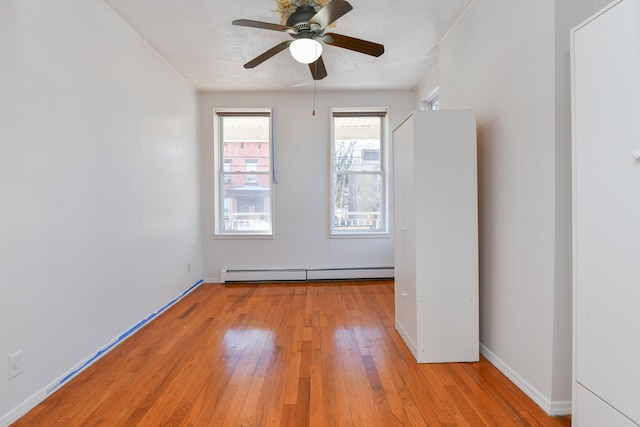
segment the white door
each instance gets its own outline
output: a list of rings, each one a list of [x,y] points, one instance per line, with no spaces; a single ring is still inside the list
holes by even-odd
[[[596,425],[597,402],[601,402],[602,414],[612,410],[609,405],[640,425],[640,64],[640,0],[625,0],[574,32],[574,157],[575,237],[574,247],[576,296],[576,379],[579,385],[577,397],[577,423],[581,426]],[[594,395],[581,397],[585,391]],[[583,416],[591,410],[591,416]]]
[[[415,298],[415,226],[413,222],[415,217],[414,208],[414,187],[413,152],[414,136],[413,117],[409,117],[399,128],[394,131],[393,139],[394,155],[394,171],[395,227],[394,231],[395,245],[394,255],[396,308],[396,321],[400,326],[399,331],[404,338],[410,340],[409,347],[415,352],[417,341],[417,332]]]

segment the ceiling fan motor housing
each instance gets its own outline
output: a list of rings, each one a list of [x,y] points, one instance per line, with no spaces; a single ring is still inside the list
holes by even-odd
[[[310,26],[308,22],[316,13],[315,8],[309,5],[302,5],[297,7],[296,11],[292,13],[286,21],[286,25],[293,28],[298,32],[303,31],[310,31]]]

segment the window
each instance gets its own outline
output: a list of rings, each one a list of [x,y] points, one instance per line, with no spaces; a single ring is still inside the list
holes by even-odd
[[[246,172],[248,172],[246,176],[246,183],[249,184],[258,184],[257,175],[249,172],[255,172],[258,170],[258,160],[256,159],[247,159],[246,162]]]
[[[232,170],[231,171],[231,166],[232,164],[231,159],[223,159],[224,163],[223,168],[224,173],[225,171],[224,178],[224,183],[227,184],[231,184],[232,180],[231,179],[231,175],[229,174]]]
[[[431,99],[428,103],[428,109],[433,110],[439,110],[439,97],[436,95],[435,97]]]
[[[384,164],[386,145],[386,110],[342,110],[334,109],[332,113],[332,150],[331,211],[331,234],[335,236],[346,235],[380,234],[387,233],[386,177]]]
[[[437,88],[429,94],[426,99],[421,102],[421,109],[424,110],[439,110],[439,88]]]
[[[214,112],[214,132],[216,173],[216,235],[240,236],[247,235],[272,235],[273,177],[271,122],[271,110],[248,110],[220,109]]]

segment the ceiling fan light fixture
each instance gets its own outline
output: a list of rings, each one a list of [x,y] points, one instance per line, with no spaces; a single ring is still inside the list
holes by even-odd
[[[253,68],[288,48],[293,58],[300,63],[307,64],[314,80],[321,80],[327,76],[327,72],[322,55],[324,44],[378,57],[384,53],[384,45],[343,35],[325,32],[335,21],[353,9],[350,3],[346,0],[295,0],[295,4],[291,5],[292,0],[276,0],[280,2],[288,2],[286,7],[295,6],[295,11],[288,16],[284,25],[245,19],[232,20],[233,25],[271,30],[288,34],[293,40],[286,40],[259,55],[244,65],[245,69]],[[320,10],[315,10],[321,3],[324,4]]]
[[[309,64],[318,60],[322,53],[322,45],[317,40],[310,38],[300,38],[295,40],[290,44],[289,49],[292,56],[298,62],[305,64]]]

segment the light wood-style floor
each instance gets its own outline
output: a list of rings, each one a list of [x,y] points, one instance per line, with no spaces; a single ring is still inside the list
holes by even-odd
[[[358,426],[570,426],[570,417],[549,417],[498,371],[483,358],[479,363],[418,365],[394,327],[393,283],[389,281],[284,284],[202,285],[78,376],[17,422],[14,426]]]

